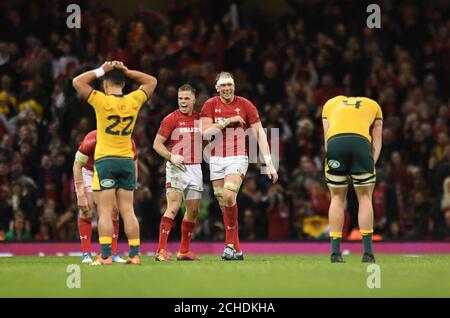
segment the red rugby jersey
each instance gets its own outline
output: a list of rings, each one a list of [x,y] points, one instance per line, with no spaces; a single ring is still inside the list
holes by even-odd
[[[214,140],[214,146],[211,153],[211,156],[216,156],[223,157],[248,155],[248,146],[246,137],[246,133],[250,126],[260,121],[259,115],[255,105],[245,98],[236,95],[234,99],[230,104],[224,104],[218,95],[206,101],[202,108],[200,117],[207,117],[212,119],[214,123],[219,123],[228,118],[236,116],[241,116],[246,123],[243,127],[240,127],[236,124],[229,125],[227,128],[222,130],[222,140]]]
[[[184,156],[184,164],[200,164],[202,160],[202,139],[200,129],[200,113],[195,112],[190,116],[183,114],[179,109],[169,114],[162,120],[158,133],[160,135],[167,139],[168,143],[167,147],[171,153]]]

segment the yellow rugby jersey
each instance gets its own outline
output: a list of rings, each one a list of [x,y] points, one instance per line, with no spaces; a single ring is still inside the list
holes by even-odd
[[[134,158],[134,154],[132,150],[132,145],[131,136],[134,129],[137,117],[141,107],[147,101],[147,95],[143,90],[139,89],[129,94],[121,96],[111,95],[105,95],[102,91],[93,90],[88,99],[88,103],[95,109],[97,124],[97,143],[94,156],[95,160],[105,157],[111,156],[118,157]]]
[[[325,103],[322,112],[322,118],[327,118],[329,125],[329,127],[326,138],[327,140],[336,135],[348,133],[357,134],[365,136],[371,143],[370,128],[376,119],[383,119],[381,108],[377,102],[369,98],[363,97],[348,97],[340,95],[329,100]]]

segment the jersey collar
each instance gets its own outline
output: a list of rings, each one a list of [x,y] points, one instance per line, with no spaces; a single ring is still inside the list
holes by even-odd
[[[224,103],[220,97],[219,95],[218,98],[221,104],[225,106],[229,106],[235,104],[236,100],[237,100],[237,96],[235,94],[233,100],[229,103]]]

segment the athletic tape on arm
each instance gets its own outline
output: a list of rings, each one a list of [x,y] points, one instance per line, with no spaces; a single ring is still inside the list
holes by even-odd
[[[75,161],[79,162],[83,164],[86,164],[88,162],[89,158],[89,156],[83,154],[79,151],[78,150],[75,156]]]

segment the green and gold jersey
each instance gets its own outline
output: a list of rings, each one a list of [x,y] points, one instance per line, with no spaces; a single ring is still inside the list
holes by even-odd
[[[116,157],[134,158],[134,154],[132,150],[132,144],[131,137],[136,121],[139,112],[141,107],[148,99],[146,94],[143,90],[139,89],[129,94],[121,96],[110,95],[106,95],[102,92],[95,90],[92,91],[88,99],[88,103],[94,108],[96,114],[97,126],[97,143],[94,156],[95,160],[105,157],[111,156]]]
[[[329,127],[326,138],[327,140],[336,135],[341,134],[357,134],[365,137],[371,142],[370,128],[376,119],[383,119],[382,110],[378,103],[369,98],[363,97],[348,97],[340,95],[329,100],[325,103],[322,112],[322,118],[327,118],[329,125]]]

